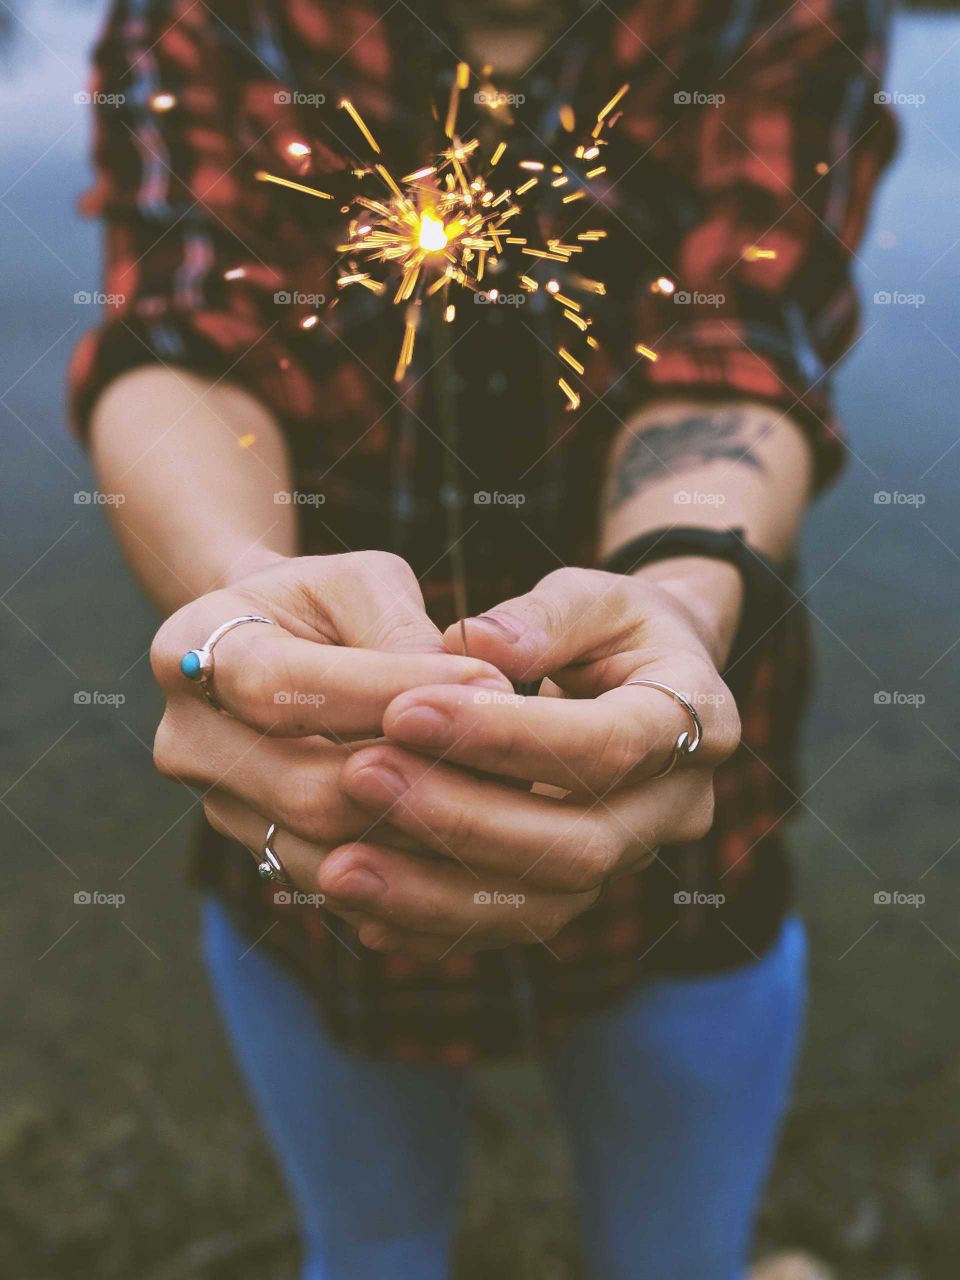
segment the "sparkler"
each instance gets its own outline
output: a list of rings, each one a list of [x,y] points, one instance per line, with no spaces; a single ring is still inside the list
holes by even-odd
[[[339,251],[337,293],[360,287],[403,309],[403,332],[393,378],[401,385],[412,364],[424,315],[430,315],[439,352],[436,402],[448,461],[446,508],[452,572],[464,654],[467,650],[464,622],[467,609],[459,505],[451,497],[458,487],[455,466],[457,431],[455,400],[444,369],[448,327],[456,318],[458,300],[485,292],[492,303],[504,290],[504,279],[517,294],[540,294],[557,307],[568,329],[556,343],[559,387],[567,412],[579,409],[582,397],[570,375],[584,378],[591,350],[600,346],[592,331],[591,302],[607,293],[606,283],[583,272],[584,257],[608,232],[588,226],[577,206],[591,196],[591,183],[607,173],[604,153],[628,86],[624,84],[598,114],[588,134],[560,164],[524,156],[512,137],[501,138],[487,156],[480,138],[460,137],[458,126],[461,97],[470,84],[470,67],[459,63],[442,125],[444,137],[439,151],[421,169],[397,178],[388,166],[377,138],[350,99],[339,102],[371,152],[369,162],[350,170],[358,185],[341,209],[347,220]],[[338,197],[305,183],[260,170],[257,179],[328,201]],[[576,131],[573,109],[562,107],[560,120],[568,136]],[[310,148],[294,142],[289,153],[304,160]],[[550,234],[566,221],[566,233]]]

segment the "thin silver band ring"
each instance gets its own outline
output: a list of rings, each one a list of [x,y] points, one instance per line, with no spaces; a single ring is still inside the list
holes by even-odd
[[[214,709],[221,712],[225,711],[213,692],[214,662],[214,647],[228,633],[239,626],[254,623],[277,625],[272,619],[258,615],[243,615],[227,621],[215,629],[201,647],[189,651],[181,658],[180,665],[181,674],[187,679],[199,684],[207,700]]]
[[[264,879],[274,883],[289,886],[293,884],[273,846],[273,842],[278,830],[275,823],[271,823],[267,830],[260,855],[253,855],[258,865],[258,874]]]
[[[650,780],[665,778],[683,760],[694,754],[703,741],[703,723],[697,711],[688,698],[670,686],[656,680],[644,679],[636,679],[626,682],[625,686],[646,686],[660,691],[668,695],[681,705],[691,718],[693,725],[693,737],[686,729],[679,735],[668,764],[658,773]]]

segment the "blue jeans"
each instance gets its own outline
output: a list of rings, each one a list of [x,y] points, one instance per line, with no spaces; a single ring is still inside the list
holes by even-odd
[[[786,1103],[802,1024],[806,969],[803,925],[789,919],[772,951],[743,968],[715,975],[650,979],[614,1008],[582,1020],[542,1062],[572,1143],[589,1274],[601,1280],[743,1280],[756,1211]],[[303,1280],[445,1280],[460,1196],[470,1107],[470,1074],[453,1068],[356,1059],[331,1042],[304,990],[238,934],[221,906],[210,901],[205,908],[204,948],[215,991],[240,1064],[287,1178],[299,1214],[304,1248]]]

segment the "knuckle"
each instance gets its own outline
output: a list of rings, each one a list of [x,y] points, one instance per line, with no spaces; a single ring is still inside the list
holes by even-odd
[[[738,750],[742,737],[742,722],[739,712],[731,695],[727,692],[724,704],[724,714],[718,718],[718,722],[712,729],[714,755],[718,762],[726,761]]]
[[[186,647],[183,642],[183,637],[188,631],[186,621],[189,605],[176,613],[164,622],[157,632],[152,642],[149,655],[151,668],[158,684],[164,689],[175,687],[180,678],[180,662]]]
[[[594,755],[593,771],[596,783],[601,787],[615,785],[621,781],[645,758],[649,745],[646,735],[641,726],[628,716],[620,715],[611,718],[598,744],[598,749]]]
[[[369,550],[356,553],[356,562],[350,566],[351,573],[356,572],[358,568],[362,575],[379,581],[390,580],[396,585],[406,587],[417,587],[416,575],[410,565],[403,557],[393,552],[377,550]]]
[[[309,841],[323,842],[331,832],[332,821],[339,807],[339,793],[332,789],[328,781],[314,769],[302,767],[285,770],[276,782],[269,809],[277,825],[296,834]]]
[[[155,734],[153,749],[153,760],[155,768],[163,777],[177,781],[200,780],[191,754],[185,748],[182,732],[176,725],[169,711],[162,718]]]
[[[598,823],[578,837],[575,832],[569,843],[561,874],[562,888],[568,893],[586,893],[597,889],[616,868],[623,854],[624,842],[619,833],[607,823]]]

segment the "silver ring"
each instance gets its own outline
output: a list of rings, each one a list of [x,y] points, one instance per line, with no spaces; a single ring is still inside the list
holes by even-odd
[[[271,823],[267,830],[260,855],[253,855],[258,865],[258,874],[264,879],[276,884],[289,886],[293,883],[289,877],[279,857],[273,847],[273,841],[277,833],[277,827],[275,823]]]
[[[217,627],[200,648],[192,649],[182,656],[180,663],[180,671],[185,678],[199,684],[207,700],[215,710],[225,711],[213,692],[212,682],[214,674],[214,646],[230,631],[242,625],[253,623],[276,625],[273,620],[259,615],[244,615],[232,619]]]
[[[664,778],[684,759],[690,756],[700,747],[703,737],[703,725],[697,710],[685,696],[670,686],[654,680],[644,679],[637,679],[626,682],[625,686],[646,686],[660,691],[670,696],[682,706],[690,716],[694,725],[693,737],[685,730],[679,735],[669,762],[663,770],[653,776],[652,780]]]

